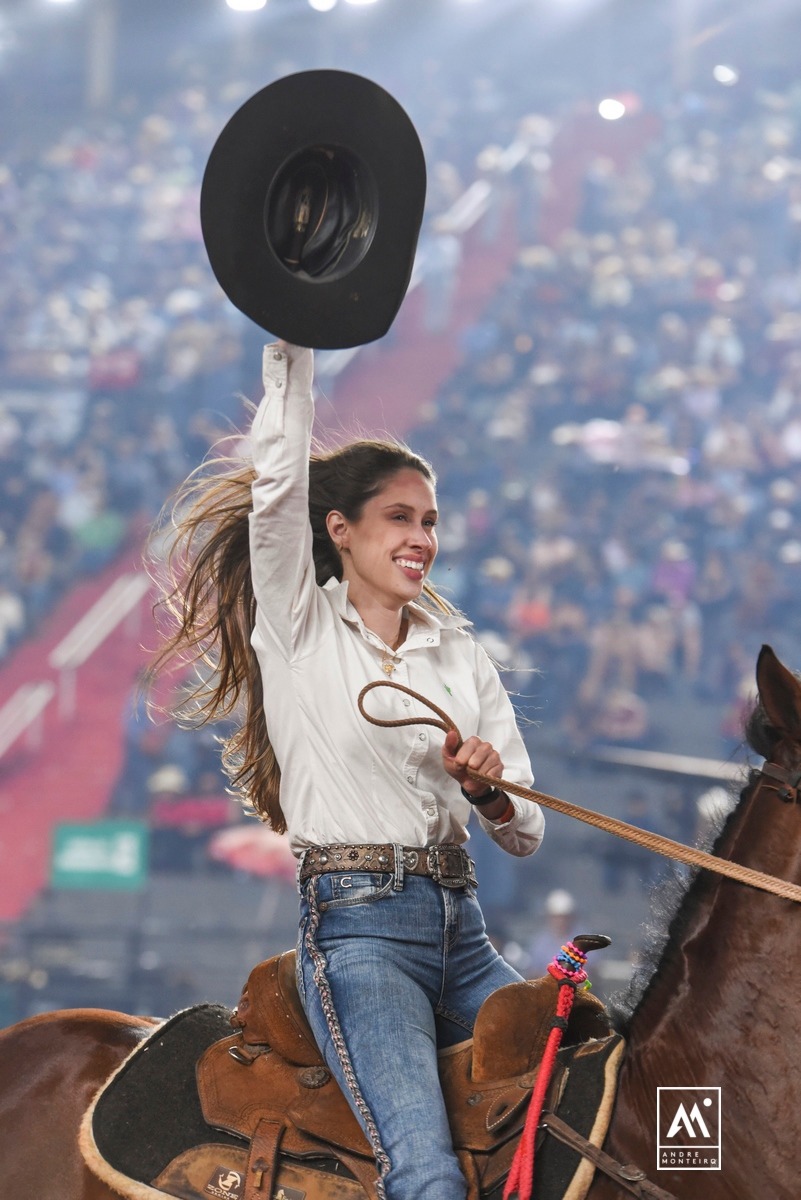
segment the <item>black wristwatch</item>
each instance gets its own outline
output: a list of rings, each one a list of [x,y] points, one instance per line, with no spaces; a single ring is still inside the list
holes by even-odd
[[[476,797],[467,792],[462,786],[460,789],[462,794],[467,801],[473,806],[479,808],[483,807],[492,803],[500,797],[502,793],[498,787],[492,786],[488,792]]]

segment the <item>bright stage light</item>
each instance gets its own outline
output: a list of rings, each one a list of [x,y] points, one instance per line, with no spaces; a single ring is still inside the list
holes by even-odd
[[[598,106],[599,115],[606,120],[617,120],[624,116],[626,112],[626,106],[620,99],[608,98],[601,101]]]
[[[258,11],[266,6],[267,0],[226,0],[228,7],[235,11],[246,12]]]
[[[716,81],[725,86],[732,86],[739,81],[739,74],[737,70],[729,65],[719,64],[714,67],[713,72],[713,76]]]
[[[327,12],[332,10],[337,4],[337,0],[308,0],[310,7],[316,11],[321,12]]]

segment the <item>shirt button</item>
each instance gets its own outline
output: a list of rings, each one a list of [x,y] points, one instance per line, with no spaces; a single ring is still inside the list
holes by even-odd
[[[427,643],[429,644],[433,644],[435,639],[432,637],[428,637],[427,639]]]
[[[277,361],[281,361],[282,359],[282,355],[280,351],[275,351],[273,355],[274,360]]]
[[[411,702],[408,698],[404,698],[403,701],[403,705],[407,707],[411,706]]]
[[[407,778],[407,782],[411,783],[410,784],[414,782],[414,777],[413,775],[409,775],[405,778]]]
[[[425,741],[426,739],[426,734],[424,733],[419,733],[417,738],[421,741]]]

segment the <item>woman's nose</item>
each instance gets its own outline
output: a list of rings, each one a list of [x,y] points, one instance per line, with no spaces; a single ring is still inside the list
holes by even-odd
[[[413,545],[417,545],[427,547],[433,546],[433,539],[430,531],[423,526],[412,527],[410,536],[410,540]]]

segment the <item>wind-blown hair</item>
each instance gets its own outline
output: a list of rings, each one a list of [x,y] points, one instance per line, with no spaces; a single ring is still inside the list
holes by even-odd
[[[233,791],[279,834],[287,829],[279,801],[280,771],[270,740],[263,704],[265,682],[250,640],[257,612],[250,570],[249,515],[252,510],[251,488],[257,476],[252,464],[245,459],[217,457],[203,464],[180,488],[151,541],[150,559],[160,591],[156,612],[166,616],[165,641],[151,666],[150,677],[177,657],[192,666],[190,681],[170,710],[181,723],[194,726],[225,718],[235,718],[235,732],[222,737],[222,761]],[[312,453],[309,466],[309,513],[317,585],[322,585],[333,576],[342,580],[342,561],[326,527],[326,515],[336,509],[350,521],[359,520],[366,502],[381,492],[393,475],[403,468],[415,469],[434,486],[437,479],[429,463],[400,442],[361,439],[335,449]],[[451,613],[454,609],[427,583],[422,598],[433,611]],[[156,549],[167,525],[172,526],[166,552],[159,556]],[[275,588],[284,586],[284,580],[275,579]]]

